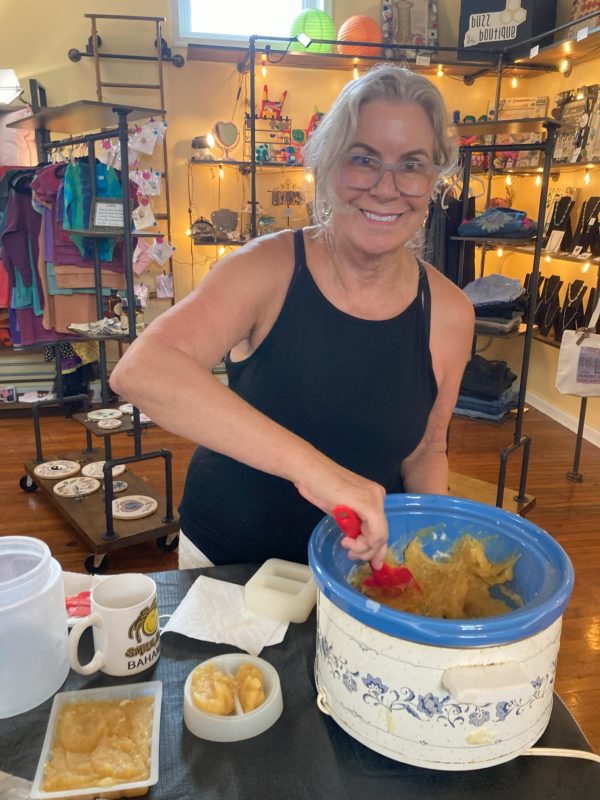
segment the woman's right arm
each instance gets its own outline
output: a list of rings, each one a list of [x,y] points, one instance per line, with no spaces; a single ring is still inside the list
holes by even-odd
[[[304,497],[328,514],[336,504],[350,505],[362,518],[365,535],[350,543],[353,555],[378,561],[384,557],[387,527],[383,511],[383,489],[376,484],[342,468],[307,442],[258,411],[221,383],[212,373],[213,367],[236,345],[247,341],[252,349],[271,327],[283,302],[291,276],[289,241],[282,235],[249,244],[217,265],[194,292],[159,317],[133,342],[112,372],[111,387],[123,398],[135,404],[163,428],[250,466],[293,482]]]

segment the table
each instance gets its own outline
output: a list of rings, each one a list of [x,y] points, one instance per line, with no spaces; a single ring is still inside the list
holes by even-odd
[[[200,661],[233,650],[230,646],[202,642],[169,632],[162,637],[162,656],[153,668],[129,681],[156,680],[163,681],[159,783],[151,789],[147,800],[360,800],[506,800],[511,797],[532,800],[591,800],[600,796],[600,764],[580,759],[523,756],[493,768],[463,772],[441,772],[398,763],[374,752],[357,742],[317,709],[314,679],[315,631],[316,616],[314,611],[305,624],[291,625],[282,644],[265,648],[261,655],[279,671],[285,710],[273,727],[254,739],[232,743],[217,743],[200,740],[186,730],[182,716],[183,686],[187,675]],[[51,707],[51,699],[30,712],[0,722],[0,770],[33,780]],[[206,570],[166,571],[153,574],[158,586],[159,613],[172,613],[196,578],[201,574],[243,585],[258,567],[250,565],[234,565]],[[590,750],[588,743],[560,698],[556,696],[549,727],[538,746]],[[71,671],[64,685],[63,691],[120,684],[125,680],[101,674],[85,678]],[[91,647],[90,630],[81,641]]]

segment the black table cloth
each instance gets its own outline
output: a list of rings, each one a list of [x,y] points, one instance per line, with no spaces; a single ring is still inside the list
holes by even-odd
[[[312,800],[319,797],[334,800],[502,800],[509,798],[533,800],[593,800],[600,797],[600,764],[580,759],[522,756],[502,765],[474,771],[446,772],[423,769],[396,762],[374,752],[357,742],[317,709],[314,679],[315,632],[315,611],[304,624],[291,624],[282,644],[265,648],[260,655],[278,670],[282,686],[284,709],[281,717],[268,731],[252,739],[231,743],[214,743],[195,738],[184,726],[182,713],[183,687],[188,673],[201,661],[233,650],[232,646],[207,643],[169,632],[162,637],[162,655],[153,668],[131,679],[112,678],[100,673],[86,678],[70,671],[62,691],[91,688],[145,680],[163,681],[159,783],[150,789],[148,800]],[[53,699],[31,711],[0,722],[0,770],[31,780],[34,776]],[[159,613],[171,613],[200,574],[243,585],[258,567],[235,565],[205,570],[171,571],[152,574],[157,583]],[[585,738],[560,698],[556,696],[549,727],[536,746],[591,750]],[[82,639],[82,646],[92,647],[89,630]]]

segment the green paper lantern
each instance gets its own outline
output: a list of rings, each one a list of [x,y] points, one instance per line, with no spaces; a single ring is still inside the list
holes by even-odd
[[[333,20],[327,13],[317,9],[309,9],[302,12],[293,20],[290,32],[290,37],[297,36],[302,33],[313,39],[322,39],[335,40],[336,32]],[[327,53],[331,51],[331,45],[327,44],[320,44],[312,43],[306,48],[300,43],[296,41],[291,43],[290,50],[300,52],[306,52]]]

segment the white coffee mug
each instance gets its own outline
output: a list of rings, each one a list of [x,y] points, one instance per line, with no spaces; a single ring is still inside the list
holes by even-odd
[[[137,674],[147,669],[155,663],[160,653],[160,639],[155,581],[143,574],[119,574],[106,579],[95,586],[91,593],[91,614],[73,625],[69,638],[69,660],[72,668],[80,674],[88,675],[98,670],[113,676],[124,676]],[[89,664],[81,665],[78,656],[78,646],[81,634],[92,625],[95,653]]]

